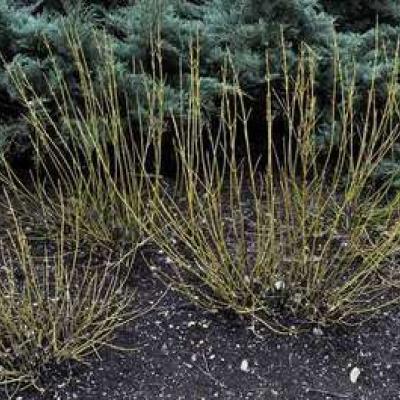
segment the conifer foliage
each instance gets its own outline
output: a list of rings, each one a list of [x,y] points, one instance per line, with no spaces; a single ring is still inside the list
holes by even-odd
[[[75,82],[74,67],[65,42],[65,26],[70,24],[80,33],[86,58],[93,63],[93,74],[101,80],[101,68],[91,36],[94,30],[106,31],[113,43],[121,92],[144,97],[144,83],[154,80],[152,69],[152,53],[155,38],[161,38],[163,78],[167,83],[165,109],[177,112],[183,107],[180,101],[189,81],[190,63],[190,44],[198,41],[200,48],[200,74],[204,113],[211,117],[217,111],[216,106],[221,83],[221,71],[228,58],[232,61],[243,88],[249,94],[250,106],[254,109],[253,118],[262,120],[260,100],[265,92],[266,53],[268,52],[271,72],[278,91],[282,73],[282,45],[286,50],[286,62],[294,68],[303,41],[319,56],[316,75],[322,118],[329,118],[329,105],[324,105],[324,100],[332,89],[332,59],[336,49],[345,65],[355,64],[357,87],[361,89],[369,85],[375,75],[379,84],[391,69],[400,28],[400,6],[396,0],[373,1],[351,0],[134,0],[40,0],[0,0],[0,49],[4,62],[0,75],[0,145],[14,153],[22,151],[17,145],[21,137],[28,134],[26,126],[20,123],[24,110],[20,105],[7,71],[20,66],[46,101],[47,81],[51,80],[51,65],[55,60],[68,78],[73,96],[80,96],[74,92]],[[376,46],[383,48],[381,57],[376,57]],[[384,96],[386,88],[382,85],[376,89]],[[138,107],[137,113],[146,111]]]

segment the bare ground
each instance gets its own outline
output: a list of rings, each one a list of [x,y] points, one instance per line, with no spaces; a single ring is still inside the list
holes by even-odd
[[[93,358],[88,366],[75,366],[71,369],[53,370],[56,382],[45,396],[39,396],[31,392],[20,394],[18,400],[60,399],[96,400],[101,399],[115,400],[191,399],[245,399],[318,400],[322,399],[381,400],[400,399],[400,312],[393,311],[361,327],[308,333],[297,336],[278,336],[260,328],[254,331],[248,323],[233,316],[209,313],[189,304],[177,294],[171,291],[165,292],[165,287],[143,268],[135,276],[139,306],[153,309],[117,333],[115,343],[135,351],[121,351],[108,349],[101,352],[101,360]],[[357,367],[361,372],[355,384],[350,381],[350,372]]]

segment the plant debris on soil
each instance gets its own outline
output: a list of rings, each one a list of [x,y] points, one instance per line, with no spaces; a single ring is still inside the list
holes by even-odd
[[[106,347],[97,355],[87,360],[87,364],[70,363],[44,366],[41,381],[47,392],[41,394],[31,389],[15,394],[12,398],[20,400],[91,400],[106,399],[111,400],[196,399],[250,399],[315,400],[319,399],[380,400],[400,399],[400,310],[391,310],[361,326],[333,328],[315,327],[308,333],[288,335],[277,335],[248,319],[240,318],[233,312],[210,312],[197,307],[163,284],[143,261],[150,258],[152,264],[165,269],[169,268],[169,261],[160,250],[149,248],[137,257],[137,265],[128,282],[136,292],[136,308],[143,311],[139,318],[119,329],[116,333],[112,348]],[[0,219],[2,237],[12,223],[4,212]],[[9,387],[8,392],[1,388],[0,399],[9,399],[13,394]],[[39,226],[32,224],[31,233]]]
[[[64,377],[60,373],[60,366],[54,367],[53,375],[47,378],[55,384],[43,395],[32,392],[21,392],[16,399],[22,400],[58,399],[62,400],[77,399],[81,400],[98,399],[120,400],[147,399],[282,399],[289,400],[312,399],[392,400],[400,398],[400,311],[384,312],[382,317],[362,326],[325,330],[317,327],[311,333],[289,336],[285,335],[279,336],[228,313],[218,314],[202,310],[186,302],[182,297],[167,289],[142,266],[134,276],[139,308],[151,310],[117,332],[115,344],[125,350],[107,348],[85,365],[72,365],[68,368],[63,367]],[[5,392],[1,398],[8,398]]]

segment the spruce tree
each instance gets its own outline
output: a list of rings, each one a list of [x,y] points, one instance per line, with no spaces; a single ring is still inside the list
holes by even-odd
[[[145,81],[150,82],[152,78],[151,63],[152,44],[150,38],[155,39],[160,33],[164,75],[166,83],[166,109],[180,112],[181,89],[188,91],[190,68],[189,44],[198,38],[201,50],[200,74],[204,113],[211,118],[218,113],[218,96],[221,80],[221,69],[228,56],[232,61],[243,88],[254,101],[248,105],[254,109],[253,118],[263,120],[261,99],[265,93],[265,55],[267,51],[276,89],[282,84],[282,40],[285,46],[289,68],[295,69],[302,43],[306,42],[317,57],[316,85],[322,115],[329,119],[328,105],[324,104],[332,87],[332,60],[335,44],[338,48],[343,64],[351,67],[355,62],[356,82],[360,93],[370,85],[373,75],[377,75],[377,89],[381,96],[385,96],[385,80],[393,63],[396,44],[400,31],[400,4],[395,0],[370,1],[354,0],[229,0],[76,0],[67,2],[63,0],[44,0],[40,2],[28,0],[0,0],[0,50],[9,69],[20,65],[42,97],[48,96],[44,76],[51,80],[51,56],[55,57],[73,91],[77,86],[73,63],[66,44],[63,27],[70,22],[79,33],[84,52],[93,70],[93,77],[101,83],[101,68],[92,36],[92,30],[105,30],[114,49],[120,92],[145,98]],[[24,111],[18,105],[14,89],[4,69],[0,71],[0,115],[12,127],[9,117],[18,118]],[[386,45],[386,52],[375,58],[375,45]],[[13,104],[15,113],[9,113],[9,104]],[[375,29],[379,23],[379,35]],[[139,112],[147,112],[143,107]]]

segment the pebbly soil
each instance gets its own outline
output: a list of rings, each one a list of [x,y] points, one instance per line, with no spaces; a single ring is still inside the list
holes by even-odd
[[[88,360],[88,365],[74,365],[50,366],[45,377],[49,391],[43,395],[30,391],[20,393],[13,398],[20,400],[152,400],[160,399],[183,400],[209,400],[213,399],[232,400],[249,399],[276,400],[391,400],[400,399],[400,310],[383,313],[380,318],[357,327],[315,331],[295,336],[280,336],[260,327],[253,328],[250,322],[229,314],[216,314],[197,308],[177,293],[167,289],[159,280],[155,278],[140,257],[130,283],[137,292],[137,309],[149,311],[116,332],[114,344],[129,350],[103,349],[98,356]],[[10,223],[3,212],[0,216],[0,237]],[[156,263],[162,267],[166,260],[162,255],[150,249],[152,257],[157,253]],[[355,384],[351,381],[350,375],[354,368],[359,368],[360,374]],[[9,394],[0,391],[0,400],[7,399]]]
[[[233,316],[210,313],[192,306],[176,293],[169,291],[143,267],[135,275],[139,308],[152,309],[138,319],[117,332],[115,343],[132,351],[104,350],[100,353],[101,359],[93,358],[87,366],[80,365],[64,371],[53,369],[56,383],[46,395],[40,396],[31,392],[19,394],[18,400],[70,399],[87,400],[150,400],[157,399],[190,400],[229,399],[332,400],[340,399],[363,400],[400,400],[400,311],[387,313],[380,319],[356,328],[312,332],[295,336],[278,336],[262,329],[253,329],[248,323]],[[359,368],[360,374],[355,384],[350,381],[350,374],[353,368]]]

